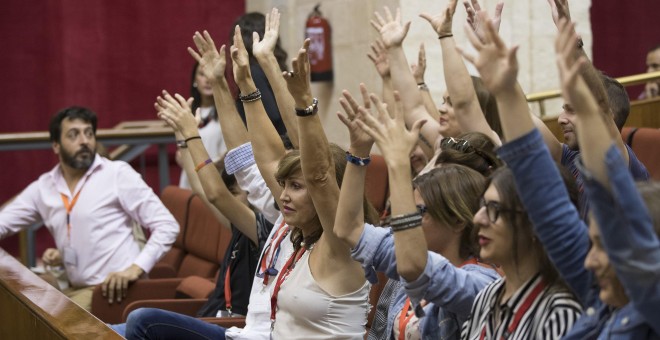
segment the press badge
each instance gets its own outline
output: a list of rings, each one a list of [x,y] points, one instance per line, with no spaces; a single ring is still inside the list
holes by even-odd
[[[64,264],[68,266],[76,266],[77,264],[77,255],[75,249],[69,246],[65,246],[62,251],[62,256]]]

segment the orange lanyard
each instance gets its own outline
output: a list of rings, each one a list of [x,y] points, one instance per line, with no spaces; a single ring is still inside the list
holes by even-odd
[[[68,198],[65,194],[61,193],[61,198],[63,202],[66,212],[67,233],[67,237],[70,241],[70,229],[71,231],[70,218],[71,212],[77,201],[81,191],[82,191],[82,185],[79,191],[78,191],[70,203],[69,202]]]
[[[307,250],[306,247],[301,247],[296,253],[292,254],[280,273],[278,275],[271,299],[271,329],[273,326],[275,321],[277,304],[278,296],[281,286],[286,279],[289,275],[291,271],[295,268],[295,264],[298,262],[305,252]]]
[[[413,313],[408,314],[410,310],[411,302],[410,298],[407,298],[403,308],[401,311],[399,318],[399,335],[398,340],[405,340],[405,336],[406,332],[405,332],[407,325],[412,318],[415,314]]]

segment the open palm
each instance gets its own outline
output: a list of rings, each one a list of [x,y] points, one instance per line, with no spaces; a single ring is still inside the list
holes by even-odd
[[[272,54],[276,46],[279,34],[280,18],[280,14],[276,8],[272,8],[272,12],[266,15],[265,33],[261,40],[256,32],[253,33],[253,40],[252,51],[254,56],[258,58],[261,57],[266,57],[271,54]]]
[[[372,26],[380,33],[382,41],[387,48],[401,45],[406,36],[410,26],[410,21],[403,25],[401,22],[400,13],[400,9],[397,9],[396,15],[394,18],[388,7],[385,7],[384,17],[377,12],[375,14],[375,19],[371,21]]]
[[[224,75],[226,64],[225,48],[224,44],[220,49],[219,53],[210,35],[207,31],[204,31],[202,35],[197,31],[193,37],[193,40],[198,50],[196,51],[189,47],[188,51],[199,64],[200,69],[205,76],[210,79],[217,79],[225,76]]]

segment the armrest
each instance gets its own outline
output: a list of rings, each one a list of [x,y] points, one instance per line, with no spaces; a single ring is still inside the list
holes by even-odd
[[[219,318],[205,317],[203,318],[199,318],[200,320],[226,328],[234,327],[243,328],[245,327],[245,317],[229,318]]]
[[[216,287],[216,283],[212,281],[207,278],[203,278],[198,276],[190,276],[183,279],[183,280],[177,288],[177,292],[182,294],[193,299],[205,299],[209,297]]]
[[[188,316],[195,317],[197,313],[207,301],[207,299],[159,299],[157,300],[154,299],[150,300],[135,301],[127,305],[122,314],[122,322],[126,321],[129,313],[139,308],[156,308],[174,312]]]
[[[98,318],[107,323],[114,324],[122,322],[121,316],[124,310],[130,303],[141,300],[150,299],[165,299],[174,298],[176,293],[176,288],[181,282],[182,278],[174,278],[170,279],[145,279],[136,281],[130,285],[126,296],[121,302],[109,304],[106,298],[102,297],[101,285],[96,286],[93,292],[92,299],[92,307],[91,312]]]

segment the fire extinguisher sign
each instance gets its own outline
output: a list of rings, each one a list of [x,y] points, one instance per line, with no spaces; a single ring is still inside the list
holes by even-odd
[[[331,40],[331,29],[327,20],[323,18],[319,10],[318,4],[309,16],[305,28],[305,37],[310,39],[309,54],[312,81],[331,81],[333,78]]]

